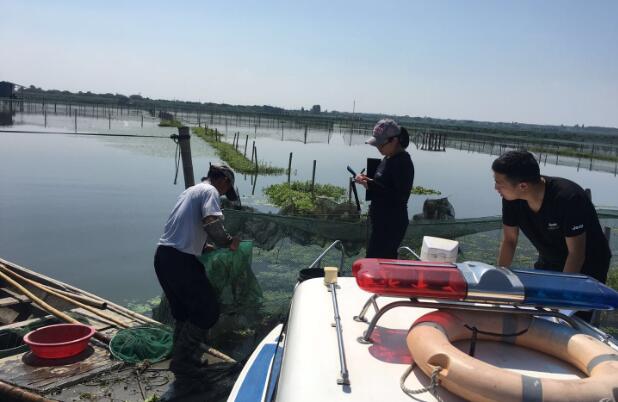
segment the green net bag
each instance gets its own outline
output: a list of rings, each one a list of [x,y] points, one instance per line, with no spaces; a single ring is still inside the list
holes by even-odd
[[[262,290],[252,270],[252,251],[253,245],[252,241],[241,241],[237,250],[233,252],[226,248],[218,249],[204,254],[199,258],[205,267],[208,277],[216,292],[223,311],[228,310],[232,308],[237,309],[258,304],[262,302]]]
[[[171,330],[166,327],[136,327],[119,330],[109,343],[109,349],[113,356],[120,360],[131,363],[136,363],[147,360],[151,363],[154,363],[165,359],[170,356],[173,342],[173,335]]]

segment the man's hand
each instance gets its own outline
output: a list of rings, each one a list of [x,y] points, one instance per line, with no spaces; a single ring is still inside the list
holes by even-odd
[[[229,249],[234,252],[235,251],[238,249],[240,241],[240,237],[238,236],[233,236],[232,239],[232,241],[229,246]]]
[[[502,240],[500,245],[498,258],[497,263],[498,266],[507,268],[511,265],[515,252],[518,240],[519,228],[506,225],[503,225],[502,230]]]
[[[576,236],[569,237],[565,237],[565,241],[567,246],[568,251],[568,255],[562,272],[569,273],[580,273],[583,265],[585,261],[586,243],[586,234],[585,232]]]

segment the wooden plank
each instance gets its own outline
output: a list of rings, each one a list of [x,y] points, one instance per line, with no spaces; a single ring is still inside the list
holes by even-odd
[[[16,300],[20,302],[30,302],[30,299],[27,297],[14,291],[14,290],[6,288],[1,288],[0,290],[8,295],[8,298],[11,298]]]
[[[20,312],[10,308],[4,308],[0,307],[0,323],[12,323],[19,317],[20,313]]]
[[[8,296],[10,297],[6,297],[0,298],[0,308],[2,308],[12,306],[18,304],[29,303],[32,301],[28,300],[23,300],[15,298],[16,297]]]
[[[118,368],[124,364],[120,361],[110,359],[109,353],[106,349],[91,345],[82,356],[88,356],[80,360],[74,359],[66,364],[52,366],[48,363],[37,359],[29,352],[5,358],[0,361],[0,379],[12,385],[24,388],[39,393],[45,393],[82,382],[102,372]]]

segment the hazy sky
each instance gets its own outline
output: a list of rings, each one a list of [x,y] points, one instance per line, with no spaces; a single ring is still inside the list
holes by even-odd
[[[445,118],[550,124],[580,124],[618,127],[618,1],[497,0],[493,1],[336,1],[177,1],[0,1],[0,79],[45,88],[133,94],[161,98],[300,108],[319,104],[326,110],[352,111],[355,100],[356,111]]]

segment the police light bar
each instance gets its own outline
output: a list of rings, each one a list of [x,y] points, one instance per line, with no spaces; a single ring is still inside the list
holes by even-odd
[[[436,299],[494,304],[510,304],[583,310],[593,309],[610,310],[618,307],[618,292],[585,275],[536,270],[510,269],[500,268],[479,262],[443,263],[387,259],[359,259],[353,265],[353,273],[360,288],[371,293],[387,296]]]

